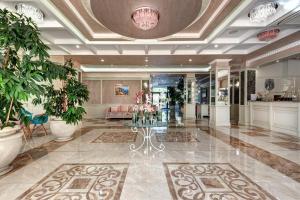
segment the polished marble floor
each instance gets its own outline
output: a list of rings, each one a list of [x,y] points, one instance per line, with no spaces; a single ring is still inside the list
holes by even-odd
[[[143,151],[133,152],[129,151],[129,145],[133,143],[139,145],[142,141],[142,137],[123,125],[125,121],[119,120],[87,119],[82,123],[82,127],[76,133],[74,139],[68,142],[58,143],[54,141],[52,135],[46,136],[37,135],[29,141],[13,164],[14,169],[11,173],[0,177],[0,199],[6,200],[15,199],[37,200],[46,199],[62,199],[149,200],[169,200],[173,199],[184,200],[236,200],[243,199],[252,200],[267,199],[300,200],[300,142],[298,138],[258,128],[242,126],[220,127],[215,130],[208,127],[207,121],[185,121],[185,126],[178,126],[174,123],[170,123],[169,129],[154,129],[155,135],[152,139],[155,145],[164,144],[166,148],[163,152],[150,151],[147,155]]]

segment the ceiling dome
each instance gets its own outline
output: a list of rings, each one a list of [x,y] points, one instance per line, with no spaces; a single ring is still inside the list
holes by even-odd
[[[141,0],[137,1],[127,0],[90,0],[91,9],[96,19],[107,28],[114,32],[130,38],[147,39],[162,38],[178,32],[190,25],[200,14],[202,4],[202,0]],[[150,20],[154,20],[155,26],[147,30],[138,27],[132,17],[136,10],[140,8],[145,8],[145,7],[153,9],[157,14],[157,22],[155,17],[151,16]],[[147,18],[143,19],[147,20]],[[142,19],[140,19],[143,23]]]

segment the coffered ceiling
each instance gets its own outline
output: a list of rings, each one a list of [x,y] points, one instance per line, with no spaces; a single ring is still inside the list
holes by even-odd
[[[124,24],[120,23],[126,16],[122,14],[130,8],[125,5],[110,4],[114,7],[104,7],[110,2],[119,2],[119,0],[99,0],[95,1],[81,0],[0,0],[0,8],[7,8],[13,10],[16,2],[26,2],[39,8],[45,15],[44,22],[38,24],[41,30],[42,38],[51,48],[50,55],[64,55],[72,58],[83,64],[96,65],[127,64],[168,65],[166,64],[187,65],[191,64],[198,65],[206,65],[215,58],[230,58],[235,63],[244,61],[248,55],[253,55],[258,51],[280,40],[298,32],[300,28],[300,18],[298,14],[300,9],[300,0],[276,0],[279,4],[278,12],[264,23],[250,23],[248,16],[249,11],[261,1],[257,0],[202,0],[197,1],[189,0],[159,0],[153,1],[141,0],[144,4],[156,2],[158,6],[162,2],[175,2],[170,8],[159,9],[160,15],[169,15],[173,17],[168,20],[159,22],[159,26],[166,30],[176,30],[174,34],[161,37],[150,32],[139,38],[152,38],[150,39],[137,39],[133,36],[139,32],[133,28],[130,18],[125,19]],[[257,34],[272,27],[278,27],[280,31],[278,37],[270,41],[261,41],[257,40]],[[103,16],[109,16],[111,9],[118,9],[121,14],[115,14],[109,25],[109,17],[104,20]],[[127,29],[128,33],[121,35],[122,31],[118,30],[122,27]],[[145,57],[149,57],[149,64],[144,62]],[[171,13],[175,12],[184,12],[177,16]],[[133,1],[129,1],[131,8],[135,6]],[[193,59],[193,63],[188,62],[189,58]],[[137,60],[129,61],[129,58],[133,58]],[[201,2],[201,5],[195,4],[195,2]],[[100,10],[99,4],[104,5]],[[126,55],[133,56],[126,59]]]

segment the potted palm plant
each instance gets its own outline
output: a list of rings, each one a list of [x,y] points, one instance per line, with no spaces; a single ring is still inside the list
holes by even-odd
[[[21,115],[22,102],[28,101],[29,97],[34,96],[38,96],[44,91],[43,85],[39,84],[47,79],[46,74],[43,73],[50,64],[47,60],[49,56],[47,52],[48,48],[39,38],[40,33],[36,25],[31,19],[19,14],[10,12],[5,9],[0,9],[0,175],[10,170],[9,165],[17,156],[22,146],[22,135],[18,121],[23,118],[22,122],[26,123],[25,117]]]
[[[46,112],[49,116],[52,116],[50,122],[50,127],[52,134],[56,137],[55,141],[66,141],[71,140],[79,122],[82,120],[84,114],[86,113],[84,108],[81,106],[89,99],[89,93],[86,86],[77,80],[76,72],[73,68],[72,60],[68,60],[60,69],[66,71],[58,78],[63,82],[62,87],[56,88],[54,84],[47,86],[47,92],[44,96],[44,101],[43,105]],[[42,102],[39,99],[37,102],[38,103]]]

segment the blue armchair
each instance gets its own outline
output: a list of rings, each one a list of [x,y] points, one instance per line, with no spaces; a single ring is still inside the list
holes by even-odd
[[[30,129],[31,135],[34,133],[35,129],[36,130],[41,127],[42,127],[45,132],[45,135],[47,135],[47,132],[44,126],[44,124],[48,122],[48,115],[44,114],[37,115],[33,116],[33,114],[23,108],[21,110],[22,115],[27,117],[30,121],[30,123],[34,125],[33,129],[31,131]]]

